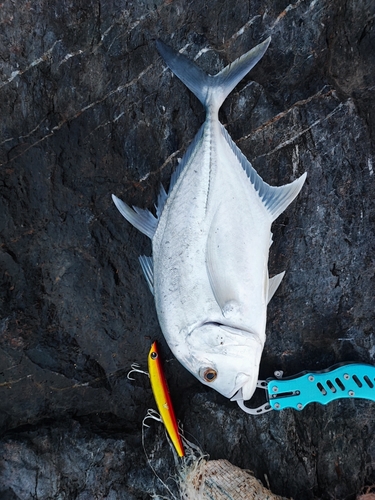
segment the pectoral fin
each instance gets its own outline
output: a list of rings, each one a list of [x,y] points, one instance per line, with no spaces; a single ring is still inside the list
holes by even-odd
[[[111,196],[117,208],[123,216],[126,219],[135,227],[140,231],[151,239],[152,239],[157,227],[158,219],[148,210],[142,209],[135,207],[131,208],[121,200],[114,195]]]

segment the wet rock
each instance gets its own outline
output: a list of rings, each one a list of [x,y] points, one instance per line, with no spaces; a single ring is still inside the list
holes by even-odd
[[[21,430],[12,436],[3,440],[0,447],[0,454],[3,460],[3,465],[0,475],[2,485],[6,485],[7,489],[0,490],[0,497],[11,499],[36,498],[46,500],[53,498],[75,498],[81,500],[96,498],[105,498],[114,500],[126,497],[130,500],[148,498],[153,491],[157,491],[156,479],[146,461],[139,452],[142,447],[141,440],[132,438],[126,440],[118,436],[107,437],[89,431],[76,422],[72,421],[68,424],[55,423]]]
[[[272,0],[248,3],[217,2],[149,2],[39,1],[19,6],[8,0],[2,6],[0,99],[2,112],[0,150],[1,306],[0,329],[0,412],[3,498],[93,498],[146,498],[157,489],[156,480],[146,464],[140,438],[142,418],[154,403],[147,378],[137,374],[132,382],[125,377],[133,361],[145,366],[151,340],[159,339],[177,413],[185,428],[214,459],[224,458],[263,479],[267,475],[273,493],[293,498],[353,498],[364,486],[374,484],[375,445],[371,401],[336,401],[325,407],[311,405],[302,412],[288,411],[256,417],[245,415],[237,406],[202,386],[174,360],[160,333],[153,302],[137,260],[138,255],[151,253],[150,242],[122,219],[111,202],[111,192],[137,206],[152,208],[161,181],[167,186],[172,171],[204,119],[203,107],[167,69],[155,50],[154,40],[159,37],[196,61],[211,74],[271,34],[273,40],[264,58],[230,95],[219,115],[233,138],[266,181],[280,186],[307,171],[307,182],[299,197],[274,224],[270,263],[270,274],[288,271],[269,307],[267,337],[260,376],[270,377],[277,368],[289,376],[305,369],[320,370],[340,361],[374,362],[374,148],[375,132],[373,76],[375,72],[373,2],[362,0],[343,3],[324,0],[288,2]],[[154,425],[166,471],[173,467],[168,446]]]

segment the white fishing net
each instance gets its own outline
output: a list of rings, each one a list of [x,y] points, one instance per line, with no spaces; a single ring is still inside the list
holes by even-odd
[[[275,495],[261,484],[249,471],[243,470],[233,465],[226,460],[208,460],[202,458],[190,465],[183,467],[180,473],[180,488],[181,500],[288,500],[283,497]]]

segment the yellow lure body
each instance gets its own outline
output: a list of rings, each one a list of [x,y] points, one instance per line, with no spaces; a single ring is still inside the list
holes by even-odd
[[[148,368],[153,394],[160,414],[169,436],[180,458],[183,457],[185,454],[172,404],[166,380],[163,372],[159,355],[157,348],[156,342],[154,342],[151,347],[148,357]]]

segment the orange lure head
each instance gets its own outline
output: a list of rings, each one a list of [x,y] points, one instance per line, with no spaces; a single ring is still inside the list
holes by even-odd
[[[179,457],[183,457],[185,454],[171,400],[167,384],[161,364],[156,342],[154,342],[151,347],[148,357],[148,368],[152,389],[157,406],[163,422],[177,452]]]

